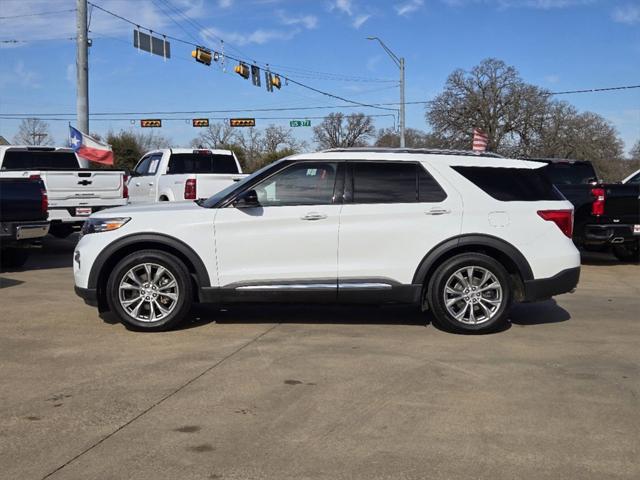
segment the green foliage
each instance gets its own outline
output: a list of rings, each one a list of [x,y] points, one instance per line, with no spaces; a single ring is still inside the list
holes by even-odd
[[[120,168],[126,168],[130,170],[134,167],[143,154],[144,152],[135,134],[134,133],[123,130],[118,133],[109,132],[106,138],[106,142],[111,145],[114,155],[114,166]]]

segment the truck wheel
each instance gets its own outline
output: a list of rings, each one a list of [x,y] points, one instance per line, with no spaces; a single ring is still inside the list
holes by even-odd
[[[25,264],[29,256],[29,250],[24,248],[3,248],[0,254],[0,266],[5,267],[14,268],[21,267]]]
[[[61,239],[65,239],[75,231],[71,225],[58,223],[56,225],[55,223],[50,225],[49,233],[55,237]]]
[[[118,316],[123,323],[138,330],[149,331],[159,331],[171,329],[176,326],[185,318],[191,307],[192,301],[192,285],[188,270],[182,262],[174,256],[158,250],[144,250],[131,254],[120,261],[111,273],[107,283],[106,294],[110,309]]]
[[[618,244],[613,246],[612,250],[617,259],[624,262],[636,262],[636,263],[640,261],[640,241],[635,241],[622,244]]]
[[[445,329],[463,333],[483,333],[496,330],[505,324],[512,301],[513,291],[510,277],[503,265],[493,258],[479,253],[465,253],[450,258],[438,267],[430,279],[427,292],[429,304],[438,324]]]

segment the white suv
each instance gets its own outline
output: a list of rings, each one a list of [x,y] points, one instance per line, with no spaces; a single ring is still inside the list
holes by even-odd
[[[572,291],[578,283],[581,259],[572,241],[573,206],[550,184],[539,163],[454,151],[375,149],[336,150],[292,156],[272,164],[204,201],[122,207],[96,213],[87,221],[74,254],[75,291],[89,304],[112,310],[125,324],[141,330],[169,329],[185,318],[193,302],[312,302],[409,303],[432,311],[435,320],[449,330],[480,332],[496,329],[507,320],[509,308],[514,301],[533,301]]]

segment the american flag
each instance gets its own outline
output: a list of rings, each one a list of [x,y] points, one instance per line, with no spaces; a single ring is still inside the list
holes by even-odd
[[[486,151],[487,146],[488,142],[488,135],[481,130],[482,129],[475,128],[473,132],[473,145],[472,147],[473,151]]]

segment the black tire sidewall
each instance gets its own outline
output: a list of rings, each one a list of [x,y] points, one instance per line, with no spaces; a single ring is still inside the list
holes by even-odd
[[[490,332],[500,329],[506,322],[513,297],[513,290],[512,281],[507,271],[501,263],[489,256],[477,253],[467,253],[458,255],[447,260],[438,267],[431,278],[428,285],[428,296],[429,304],[438,325],[449,331],[464,333],[483,333]],[[488,269],[495,275],[502,287],[503,301],[496,315],[487,322],[475,325],[467,324],[458,321],[447,311],[443,298],[444,288],[449,277],[456,271],[466,266],[476,266]]]
[[[108,303],[111,311],[116,314],[122,323],[135,330],[146,331],[157,331],[168,330],[178,325],[188,313],[192,304],[192,285],[188,270],[179,259],[165,252],[153,250],[147,250],[139,252],[135,252],[120,260],[111,273],[107,282],[106,293]],[[156,322],[141,322],[129,316],[120,304],[118,294],[118,286],[126,272],[134,266],[143,263],[153,263],[158,264],[170,271],[178,284],[179,293],[178,303],[172,312],[166,317]]]

